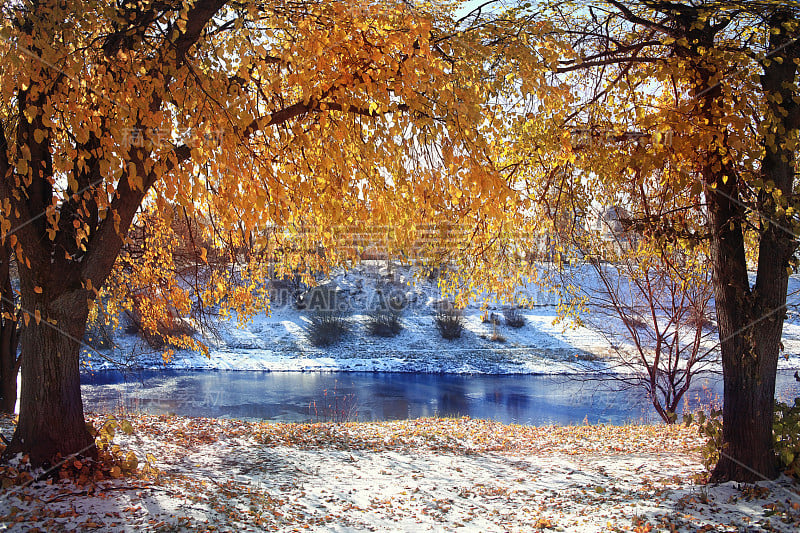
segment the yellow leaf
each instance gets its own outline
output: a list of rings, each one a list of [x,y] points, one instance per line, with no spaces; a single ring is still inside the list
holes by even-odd
[[[35,286],[34,288],[34,292],[37,294],[42,294],[43,290],[41,286]]]
[[[129,451],[126,457],[125,465],[128,470],[135,470],[138,465],[138,459],[134,452]]]

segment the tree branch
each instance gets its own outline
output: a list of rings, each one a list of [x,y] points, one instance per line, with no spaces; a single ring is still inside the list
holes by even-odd
[[[624,63],[626,64],[639,63],[654,63],[662,60],[662,58],[629,56],[627,57],[612,58],[600,61],[583,62],[567,67],[561,67],[555,70],[556,73],[565,73],[586,68]]]
[[[626,5],[619,1],[615,0],[605,0],[610,4],[616,7],[629,22],[630,22],[648,27],[671,36],[678,36],[678,31],[670,28],[662,24],[645,19],[633,13]]]

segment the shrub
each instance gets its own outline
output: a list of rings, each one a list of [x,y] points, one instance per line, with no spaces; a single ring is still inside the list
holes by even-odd
[[[524,326],[526,322],[524,317],[518,307],[511,307],[504,310],[503,313],[506,325],[510,327],[516,328],[520,328]]]
[[[308,291],[305,298],[306,306],[311,312],[310,323],[308,330],[309,339],[312,344],[319,347],[328,346],[337,342],[349,330],[348,311],[346,304],[334,288],[327,286],[319,286]]]
[[[367,328],[370,334],[383,337],[390,337],[399,334],[402,329],[400,318],[402,311],[406,304],[404,296],[395,295],[389,298],[384,298],[384,292],[381,288],[375,292],[378,299],[377,305],[372,306],[368,319]]]
[[[367,328],[370,334],[382,337],[391,337],[399,334],[402,329],[402,325],[400,322],[400,314],[390,309],[379,309],[377,308],[372,310],[368,319]]]
[[[332,390],[325,389],[319,401],[315,399],[309,403],[309,413],[316,422],[331,422],[339,424],[354,421],[358,419],[358,402],[355,394],[341,393],[336,384]]]
[[[439,302],[436,306],[436,313],[434,318],[437,328],[444,339],[452,340],[460,337],[464,326],[462,314],[460,310],[456,309],[452,302]]]
[[[506,342],[506,338],[500,334],[497,330],[495,325],[495,327],[492,334],[490,338],[491,341],[495,342],[502,343]]]
[[[800,398],[795,398],[793,405],[776,401],[773,422],[773,440],[775,449],[782,468],[785,473],[796,478],[800,478]],[[707,441],[700,449],[704,466],[710,473],[719,459],[722,446],[722,411],[716,409],[708,417],[701,410],[694,415],[684,415],[684,422],[688,424],[695,423],[698,427],[700,434],[706,437]]]
[[[487,309],[483,314],[481,318],[483,324],[491,324],[492,328],[492,333],[489,339],[494,342],[498,342],[502,343],[506,341],[505,337],[502,336],[498,331],[498,327],[500,324],[500,319],[494,312],[490,313]],[[484,335],[482,338],[486,338]]]
[[[310,318],[311,322],[308,328],[309,339],[312,344],[319,347],[326,346],[336,343],[349,330],[349,325],[345,314],[337,311],[325,310],[319,310],[313,312]]]
[[[793,405],[780,402],[776,402],[775,412],[773,424],[773,437],[775,448],[782,466],[786,474],[800,479],[800,398],[795,398]]]

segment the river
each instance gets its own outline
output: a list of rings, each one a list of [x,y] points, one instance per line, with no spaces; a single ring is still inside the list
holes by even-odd
[[[432,416],[466,416],[529,425],[596,423],[619,424],[631,422],[658,422],[657,414],[640,390],[624,388],[616,381],[599,381],[580,376],[524,375],[478,375],[403,373],[335,373],[149,370],[126,374],[109,371],[82,374],[82,388],[85,410],[96,412],[111,412],[123,410],[197,417],[236,418],[291,422],[359,420],[393,420]],[[707,375],[696,379],[685,399],[690,410],[721,402],[722,385],[720,376]],[[800,395],[800,385],[790,372],[779,372],[776,397],[786,400]]]

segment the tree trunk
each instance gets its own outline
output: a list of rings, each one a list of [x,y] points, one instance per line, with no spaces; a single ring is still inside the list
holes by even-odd
[[[732,480],[751,482],[774,478],[777,474],[771,437],[777,351],[782,323],[773,316],[762,316],[757,312],[756,295],[751,292],[747,275],[743,236],[740,223],[743,218],[740,204],[734,201],[737,196],[735,179],[729,179],[727,185],[719,181],[715,189],[707,190],[709,215],[712,236],[711,243],[715,295],[723,369],[724,390],[723,409],[723,445],[718,463],[712,475],[712,481],[717,482]],[[786,283],[782,280],[784,299]],[[771,282],[781,284],[778,278]]]
[[[727,131],[721,118],[725,112],[721,84],[716,82],[717,67],[705,60],[696,48],[683,48],[678,51],[692,62],[697,81],[695,90],[700,128],[705,127],[710,142],[702,148],[701,170],[707,206],[712,272],[724,379],[723,420],[723,442],[719,461],[712,475],[712,482],[733,480],[748,482],[774,478],[777,474],[771,438],[771,431],[777,350],[782,322],[777,328],[764,326],[758,307],[758,298],[751,289],[748,275],[743,228],[747,216],[740,195],[739,175],[726,157]],[[703,28],[687,31],[687,40],[707,47],[713,47],[715,31],[706,24]],[[779,279],[770,279],[769,283],[780,285]],[[774,344],[775,354],[770,352]]]
[[[775,478],[779,472],[772,441],[772,414],[774,409],[775,375],[777,364],[777,353],[764,349],[764,344],[770,344],[775,337],[769,334],[761,335],[757,325],[751,333],[755,346],[746,350],[744,354],[732,354],[723,352],[724,384],[723,427],[723,442],[719,461],[712,474],[711,482],[722,482],[733,480],[744,482],[757,482]]]
[[[97,453],[92,437],[86,428],[80,388],[79,361],[80,340],[85,332],[88,310],[86,291],[72,291],[63,294],[47,306],[45,298],[23,298],[24,310],[47,309],[38,325],[33,315],[22,335],[21,341],[24,358],[22,362],[22,380],[19,422],[11,442],[3,454],[7,458],[19,452],[28,454],[33,465],[55,464],[59,458],[73,454],[85,457],[96,457]],[[47,323],[46,318],[56,320],[55,324]]]
[[[712,482],[732,481],[754,482],[776,477],[779,470],[772,439],[776,372],[785,313],[790,261],[797,247],[791,219],[785,216],[780,201],[769,191],[759,192],[758,206],[763,219],[760,237],[756,281],[752,291],[738,287],[742,281],[744,261],[744,245],[736,240],[742,233],[730,241],[731,225],[738,227],[740,207],[733,207],[739,198],[737,190],[731,186],[733,179],[726,185],[717,183],[718,189],[709,195],[712,229],[712,246],[718,253],[714,258],[716,292],[724,377],[723,442],[720,459],[712,475]],[[795,41],[784,31],[783,24],[793,18],[791,12],[778,10],[770,16],[769,26],[780,31],[771,33],[769,48],[775,51],[773,60],[764,62],[761,82],[766,98],[768,112],[764,120],[765,131],[785,132],[787,140],[793,127],[790,122],[800,107],[792,98],[797,66],[792,60],[799,51]],[[796,154],[788,142],[771,141],[766,136],[761,168],[764,182],[772,182],[783,198],[792,197]],[[732,245],[741,251],[732,256]]]

